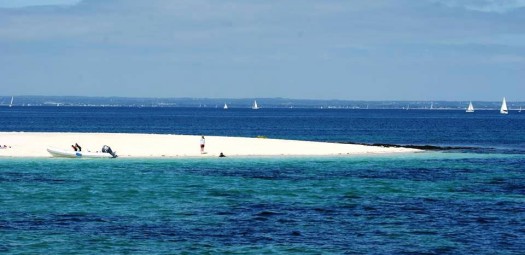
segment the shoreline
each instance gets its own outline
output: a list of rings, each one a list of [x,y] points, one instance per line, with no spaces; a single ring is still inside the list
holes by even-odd
[[[193,135],[124,133],[89,133],[67,132],[0,132],[0,146],[6,145],[12,148],[0,149],[0,157],[35,158],[51,158],[51,154],[47,152],[47,148],[57,148],[66,151],[74,152],[71,146],[77,143],[82,147],[82,152],[96,152],[101,150],[102,146],[107,145],[111,147],[120,158],[184,158],[219,157],[219,153],[224,153],[226,157],[263,157],[267,156],[274,157],[299,156],[344,156],[378,154],[392,154],[422,152],[424,150],[401,147],[389,147],[355,144],[349,144],[282,139],[260,138],[214,136],[206,136],[205,150],[206,154],[200,154],[200,142],[201,136]]]

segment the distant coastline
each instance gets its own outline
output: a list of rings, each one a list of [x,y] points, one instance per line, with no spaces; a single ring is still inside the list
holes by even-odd
[[[286,108],[291,109],[295,108],[318,109],[395,109],[426,110],[465,110],[470,101],[412,101],[382,100],[378,101],[370,100],[334,100],[312,99],[267,98],[191,98],[186,97],[176,98],[152,98],[118,97],[98,97],[76,96],[15,96],[13,106],[36,107],[47,107],[51,106],[58,107],[151,107],[183,107],[218,108],[222,109],[224,104],[228,105],[229,109],[244,108],[250,108],[254,100],[256,99],[261,109],[268,108]],[[476,110],[494,110],[499,109],[501,102],[499,98],[494,101],[472,101],[476,106]],[[9,106],[12,95],[2,95],[0,98],[0,107]],[[509,109],[518,109],[525,106],[525,102],[518,102],[508,101]]]

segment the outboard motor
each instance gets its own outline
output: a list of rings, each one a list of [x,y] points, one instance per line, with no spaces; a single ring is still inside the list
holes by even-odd
[[[112,155],[114,159],[115,158],[117,157],[116,152],[112,151],[112,150],[109,146],[105,145],[102,148],[102,152],[104,153],[108,153]]]

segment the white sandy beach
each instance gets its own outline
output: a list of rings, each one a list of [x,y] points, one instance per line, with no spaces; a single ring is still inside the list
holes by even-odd
[[[0,146],[7,145],[12,148],[0,149],[0,157],[51,157],[46,148],[55,148],[74,151],[70,146],[77,143],[82,147],[82,151],[100,151],[103,145],[109,145],[120,157],[139,158],[162,157],[217,157],[222,151],[227,157],[234,156],[314,156],[376,154],[393,153],[408,153],[420,151],[416,149],[404,148],[390,148],[375,146],[288,140],[274,139],[206,136],[205,154],[200,154],[200,136],[186,135],[151,134],[101,133],[70,133],[48,132],[0,132]]]

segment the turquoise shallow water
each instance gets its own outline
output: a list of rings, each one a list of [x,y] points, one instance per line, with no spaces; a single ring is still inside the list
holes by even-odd
[[[96,160],[55,159],[0,159],[0,252],[7,254],[58,254],[129,253],[133,254],[206,253],[254,254],[269,253],[309,254],[328,253],[410,254],[523,254],[525,242],[525,154],[491,154],[434,152],[392,156],[289,158],[138,159]]]
[[[523,254],[525,245],[525,114],[514,111],[504,117],[496,111],[477,111],[471,115],[461,111],[436,110],[264,109],[253,111],[249,109],[173,108],[85,107],[0,107],[0,131],[101,132],[158,133],[255,137],[260,135],[275,138],[341,142],[407,144],[441,146],[441,152],[360,157],[272,158],[152,159],[79,160],[75,159],[18,159],[0,158],[0,254],[171,254],[186,253],[209,254],[435,254]]]

